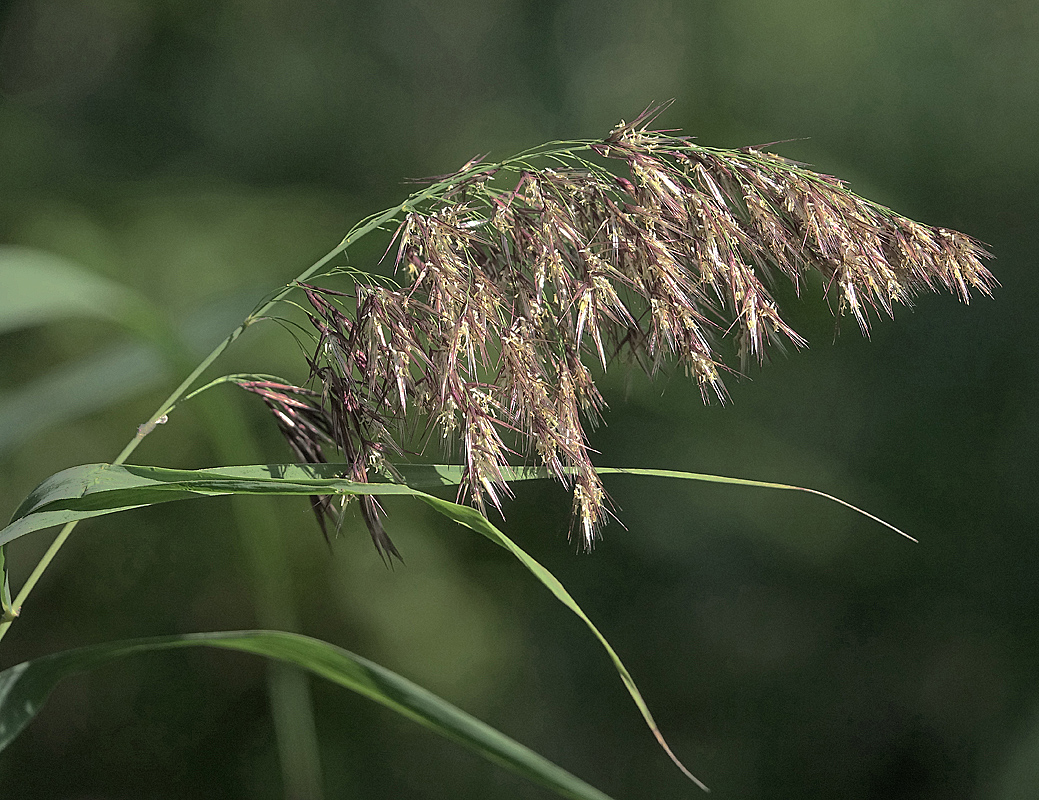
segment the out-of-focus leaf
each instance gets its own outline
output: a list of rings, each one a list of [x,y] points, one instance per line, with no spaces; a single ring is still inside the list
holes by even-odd
[[[203,646],[248,652],[298,666],[375,701],[494,762],[548,788],[562,796],[579,800],[609,800],[608,796],[528,748],[435,695],[391,671],[330,643],[297,634],[272,631],[234,631],[184,635],[109,643],[59,653],[25,662],[0,672],[0,750],[7,746],[34,718],[57,683],[70,675],[98,668],[110,662],[139,653]]]
[[[63,365],[31,382],[0,395],[0,457],[49,427],[76,419],[151,390],[171,376],[156,347],[143,343],[122,343],[81,359],[74,363]],[[255,300],[255,291],[231,295],[190,314],[178,328],[181,339],[190,351],[207,351],[243,318]]]
[[[0,455],[8,452],[47,428],[95,412],[152,389],[167,375],[167,370],[155,348],[142,344],[125,343],[83,358],[73,363],[63,365],[35,380],[0,396]]]
[[[147,318],[151,316],[147,302],[132,290],[97,274],[63,257],[35,248],[7,245],[0,247],[0,333],[75,316],[106,319],[133,328],[150,325]]]

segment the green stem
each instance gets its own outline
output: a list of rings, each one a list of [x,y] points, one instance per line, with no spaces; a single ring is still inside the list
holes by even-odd
[[[300,283],[309,279],[334,258],[348,249],[354,242],[404,213],[441,194],[471,173],[479,173],[495,168],[515,171],[524,167],[533,159],[557,156],[574,156],[575,152],[589,149],[591,141],[576,141],[535,148],[494,165],[475,164],[465,171],[413,194],[401,204],[369,217],[357,224],[339,244],[255,310],[194,369],[138,430],[112,463],[123,464],[148,434],[165,421],[166,416],[183,396],[216,359],[253,324],[261,319]],[[69,537],[76,524],[72,522],[64,528],[40,560],[10,608],[0,618],[0,639],[1,641],[40,577]],[[161,346],[166,347],[168,343],[159,341]]]
[[[267,673],[268,690],[286,797],[296,800],[321,800],[323,793],[319,753],[309,686],[304,673],[283,663],[270,664]],[[298,626],[286,549],[269,499],[233,497],[232,502],[242,549],[249,563],[258,622],[264,629],[295,630]],[[457,178],[433,184],[397,206],[359,222],[337,246],[259,306],[185,377],[111,463],[123,464],[143,441],[167,416],[217,358],[252,325],[259,321],[300,283],[306,281],[357,240],[409,210],[443,193]],[[256,443],[229,400],[218,395],[202,407],[215,448],[222,463],[232,463],[239,455],[249,464],[262,460]],[[0,622],[0,641],[19,615],[23,605],[78,523],[72,522],[64,526],[43,555],[9,606],[5,602]],[[149,331],[174,365],[183,364],[184,356],[177,337],[164,323],[160,314]],[[497,165],[515,170],[523,165],[528,153]]]
[[[0,640],[5,635],[7,630],[20,613],[21,606],[55,556],[78,523],[74,521],[65,525],[58,534],[26,580],[18,594],[14,599],[11,606],[5,613],[0,621]]]
[[[218,357],[253,324],[290,293],[297,283],[307,280],[334,258],[346,250],[353,242],[391,220],[410,205],[428,199],[435,186],[411,197],[408,201],[371,218],[355,227],[340,244],[306,270],[253,312],[199,364],[170,395],[147,421],[139,427],[135,435],[111,463],[123,464],[143,440],[175,406],[177,402]],[[9,608],[0,619],[0,640],[2,640],[13,622],[20,614],[22,606],[51,562],[68,539],[77,523],[73,522],[64,527],[41,558]],[[159,341],[163,349],[168,349],[171,344],[167,341]]]

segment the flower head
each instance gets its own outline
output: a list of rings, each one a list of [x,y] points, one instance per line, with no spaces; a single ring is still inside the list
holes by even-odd
[[[582,546],[590,549],[607,514],[605,492],[594,467],[584,424],[595,421],[604,406],[588,364],[607,370],[619,356],[638,362],[651,374],[667,361],[679,364],[699,385],[705,398],[726,399],[718,342],[733,338],[742,361],[763,360],[770,344],[806,344],[784,320],[769,287],[783,275],[799,290],[811,270],[820,274],[827,293],[868,332],[871,310],[891,315],[896,304],[909,303],[917,292],[944,287],[967,302],[974,290],[988,295],[996,281],[982,264],[987,252],[968,235],[916,223],[852,193],[842,182],[753,147],[733,152],[700,147],[686,138],[647,129],[653,110],[586,147],[603,162],[581,157],[575,149],[554,151],[550,168],[517,161],[478,170],[471,163],[454,176],[440,176],[447,188],[429,204],[406,215],[397,232],[397,271],[407,284],[397,289],[361,281],[349,294],[306,284],[317,341],[310,372],[321,392],[271,385],[254,387],[270,405],[299,459],[322,460],[321,446],[334,445],[348,462],[353,480],[367,481],[370,470],[387,469],[387,453],[401,453],[405,434],[423,424],[447,442],[459,442],[465,473],[458,492],[483,511],[508,496],[507,469],[512,458],[536,459],[573,490],[575,525]],[[397,554],[381,527],[377,503],[366,497],[365,516],[380,552]],[[623,162],[628,176],[618,177],[606,165]]]

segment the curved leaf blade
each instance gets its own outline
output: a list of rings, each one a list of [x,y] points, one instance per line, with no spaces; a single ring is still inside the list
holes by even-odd
[[[74,316],[106,319],[132,327],[142,323],[142,318],[150,315],[146,302],[130,289],[59,255],[31,247],[4,245],[0,249],[0,333]]]
[[[671,760],[688,778],[705,791],[709,791],[708,787],[687,769],[674,753],[664,738],[634,680],[614,649],[557,578],[549,571],[499,530],[474,508],[457,504],[426,494],[420,494],[419,498],[448,518],[483,535],[509,552],[527,568],[560,602],[574,613],[589,629],[604,649],[651,732]]]
[[[509,551],[562,603],[581,619],[602,645],[655,738],[679,768],[701,788],[707,789],[676,757],[664,739],[632,677],[610,644],[560,582],[547,570],[474,509],[427,494],[419,489],[457,484],[463,475],[462,467],[443,465],[403,465],[397,468],[407,483],[357,483],[340,477],[347,465],[327,464],[282,464],[223,467],[200,470],[186,470],[120,465],[94,464],[74,467],[52,476],[35,490],[17,510],[11,524],[0,533],[0,546],[33,530],[147,505],[194,497],[230,494],[331,495],[412,495],[450,519],[477,532]],[[816,490],[791,485],[668,470],[600,468],[601,474],[628,474],[685,479],[811,493],[849,507],[910,539],[905,533],[886,522],[842,500]],[[524,480],[550,477],[545,468],[516,468],[508,471],[508,480]]]
[[[420,490],[458,484],[464,469],[451,465],[400,465],[395,467],[407,483],[358,483],[339,477],[349,469],[344,464],[303,464],[293,463],[223,467],[200,470],[180,470],[155,467],[102,464],[90,464],[73,467],[52,475],[37,487],[14,513],[11,523],[0,532],[0,546],[36,530],[147,505],[194,497],[230,494],[315,495],[422,495]],[[669,470],[612,468],[598,468],[599,474],[625,474],[731,484],[748,487],[795,491],[812,494],[842,505],[915,542],[913,537],[891,524],[839,498],[814,489],[785,484]],[[551,478],[546,468],[513,468],[503,471],[509,481]]]
[[[3,615],[7,615],[12,606],[12,598],[10,590],[9,574],[6,562],[6,548],[0,545],[0,609]]]
[[[432,496],[410,485],[391,483],[356,483],[333,475],[346,469],[342,464],[286,464],[212,468],[205,470],[180,470],[122,465],[94,464],[74,467],[50,477],[25,500],[15,514],[12,523],[0,533],[0,546],[36,529],[166,501],[223,494],[272,494],[295,495],[335,494],[408,495],[416,497],[455,522],[476,531],[511,553],[562,603],[582,621],[602,645],[654,737],[679,769],[705,791],[706,787],[682,763],[668,746],[635,682],[614,649],[557,578],[474,509]],[[405,480],[429,487],[456,484],[461,475],[460,468],[433,465],[403,468]],[[515,470],[517,478],[548,477],[539,470]]]
[[[101,667],[108,663],[134,654],[199,646],[242,651],[296,665],[374,701],[479,754],[491,762],[511,770],[564,796],[578,800],[610,800],[610,797],[492,727],[401,676],[362,657],[323,641],[297,634],[274,631],[234,631],[172,636],[101,644],[55,654],[16,665],[0,673],[0,751],[7,746],[36,715],[57,683],[69,676]]]

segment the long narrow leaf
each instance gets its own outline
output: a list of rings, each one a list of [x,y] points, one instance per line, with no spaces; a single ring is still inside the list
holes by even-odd
[[[0,456],[29,441],[49,427],[70,421],[148,392],[168,379],[168,368],[155,342],[118,342],[73,362],[63,364],[29,382],[0,394]],[[206,350],[243,316],[251,305],[259,290],[244,290],[208,303],[187,316],[176,328],[179,338],[192,353]],[[4,302],[0,300],[0,332],[4,325],[2,310]],[[0,260],[0,294],[3,286],[2,265]]]
[[[497,730],[401,676],[359,656],[321,640],[296,634],[272,631],[237,631],[184,635],[101,644],[63,652],[22,663],[0,672],[0,751],[7,746],[39,711],[56,684],[67,676],[98,668],[108,663],[137,653],[203,646],[243,651],[293,664],[369,698],[496,763],[550,789],[562,796],[579,800],[611,800],[605,794]]]
[[[222,467],[199,470],[181,470],[153,467],[100,464],[90,464],[69,468],[50,477],[34,490],[16,511],[10,524],[0,532],[0,546],[36,530],[147,505],[202,496],[234,494],[314,495],[419,495],[418,490],[458,484],[462,474],[462,467],[446,465],[401,465],[396,468],[407,484],[381,483],[356,483],[340,477],[348,468],[341,464],[294,464]],[[814,489],[784,484],[670,470],[599,468],[599,474],[625,474],[731,484],[748,487],[805,492],[838,503],[914,541],[912,537],[889,523],[841,499]],[[550,477],[544,468],[515,468],[504,472],[509,480],[540,479]]]
[[[108,319],[132,327],[140,323],[150,312],[146,301],[132,290],[59,255],[35,248],[11,245],[0,246],[0,333],[74,316]]]
[[[461,467],[442,465],[399,466],[398,470],[408,483],[356,483],[340,477],[346,465],[328,464],[285,464],[224,467],[201,470],[178,470],[155,467],[97,464],[71,468],[48,478],[18,508],[10,525],[0,532],[0,546],[34,530],[147,505],[195,497],[234,494],[325,495],[412,495],[451,519],[485,536],[515,556],[553,595],[585,623],[604,648],[653,735],[680,769],[702,788],[703,784],[691,774],[669,748],[637,687],[616,652],[557,579],[476,510],[428,494],[420,489],[457,484],[462,475]],[[602,474],[630,474],[724,483],[753,487],[810,492],[846,506],[910,538],[907,534],[872,515],[824,492],[789,485],[666,470],[601,468]],[[508,479],[521,480],[549,477],[545,469],[510,469]]]
[[[617,653],[557,578],[475,510],[428,494],[412,486],[392,483],[357,483],[340,478],[322,477],[343,469],[342,465],[260,465],[202,470],[174,470],[162,468],[96,464],[71,468],[55,475],[36,488],[17,510],[13,522],[0,533],[0,545],[40,528],[157,503],[193,497],[227,494],[345,494],[410,495],[422,500],[443,515],[487,537],[517,558],[553,595],[585,623],[604,648],[654,737],[682,772],[702,788],[707,789],[670,750],[635,683]],[[441,465],[406,468],[406,480],[429,487],[456,483],[461,472]],[[544,477],[528,470],[521,473],[523,478]]]
[[[446,501],[427,494],[420,494],[420,498],[444,516],[483,535],[508,551],[528,569],[562,603],[584,622],[606,651],[621,679],[655,738],[676,766],[691,780],[704,791],[708,791],[707,786],[691,773],[673,752],[661,733],[658,726],[632,677],[616,652],[607,640],[555,576],[500,531],[475,509]]]

